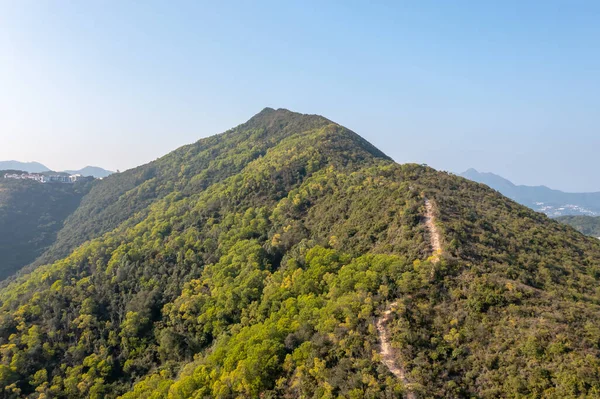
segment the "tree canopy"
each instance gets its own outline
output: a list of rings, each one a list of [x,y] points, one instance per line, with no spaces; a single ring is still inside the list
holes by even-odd
[[[595,217],[591,216],[566,216],[557,218],[557,220],[570,226],[574,228],[583,234],[595,237],[600,237],[600,216]]]

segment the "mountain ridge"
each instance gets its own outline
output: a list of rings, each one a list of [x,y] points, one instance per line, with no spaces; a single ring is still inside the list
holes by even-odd
[[[343,130],[343,134],[350,142],[354,142],[368,154],[387,160],[391,159],[358,135],[319,115],[306,115],[292,112],[286,109],[265,108],[246,122],[221,134],[207,137],[196,142],[182,147],[156,160],[118,174],[111,175],[94,185],[79,207],[67,220],[64,227],[59,233],[56,243],[34,263],[34,267],[51,262],[65,256],[74,248],[89,239],[100,235],[113,229],[136,213],[141,212],[136,220],[140,220],[150,204],[175,190],[186,196],[191,192],[201,191],[211,184],[227,177],[232,173],[238,171],[249,162],[265,155],[270,148],[283,138],[287,138],[293,130],[311,131],[328,126],[334,126]],[[223,158],[228,156],[238,156],[236,163],[221,163],[219,157]],[[251,143],[245,143],[243,147],[236,146],[243,139],[255,140]],[[170,166],[182,163],[190,165],[182,168]],[[250,132],[238,137],[235,132]],[[136,194],[143,189],[145,193],[142,197]],[[111,214],[111,218],[104,218],[105,214]],[[224,143],[230,139],[232,143]],[[164,182],[164,186],[156,190]]]

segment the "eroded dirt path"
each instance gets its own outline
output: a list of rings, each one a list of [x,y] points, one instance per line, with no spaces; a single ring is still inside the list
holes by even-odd
[[[376,327],[378,331],[379,339],[381,344],[379,353],[380,353],[382,361],[389,371],[401,381],[406,388],[409,383],[406,377],[404,369],[398,365],[396,361],[397,357],[392,347],[389,334],[387,329],[387,325],[391,318],[392,312],[397,307],[397,302],[393,302],[388,307],[381,317],[377,320]],[[407,399],[417,399],[416,395],[407,389]]]
[[[391,319],[393,311],[396,309],[398,302],[393,302],[388,307],[376,323],[380,344],[380,348],[379,352],[383,363],[388,368],[390,372],[400,380],[407,389],[406,399],[417,399],[416,394],[410,390],[409,382],[406,376],[405,370],[399,363],[397,355],[392,347],[387,325]],[[442,251],[440,234],[436,225],[433,210],[433,204],[426,198],[424,199],[426,212],[425,217],[425,224],[429,234],[432,253],[431,261],[435,263],[439,262]]]
[[[440,256],[442,252],[441,242],[441,238],[437,227],[435,224],[435,218],[433,212],[433,206],[430,200],[425,197],[425,205],[426,211],[425,220],[425,224],[429,233],[430,239],[430,243],[433,254],[433,262],[435,263],[439,262]]]

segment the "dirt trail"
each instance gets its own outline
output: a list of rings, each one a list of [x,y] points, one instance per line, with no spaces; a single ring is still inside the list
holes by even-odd
[[[390,304],[381,317],[377,320],[376,325],[380,342],[380,353],[382,361],[392,374],[398,378],[407,388],[406,399],[417,399],[416,394],[410,390],[408,380],[404,369],[397,361],[396,353],[392,347],[389,334],[387,330],[387,325],[391,318],[392,313],[398,304],[396,302]],[[433,204],[425,197],[425,207],[426,209],[425,222],[426,227],[429,233],[431,247],[433,254],[432,262],[438,264],[442,251],[440,234],[435,223],[435,218],[433,212]]]
[[[431,202],[425,197],[425,205],[426,211],[425,220],[425,224],[429,233],[430,239],[430,243],[433,253],[433,262],[435,263],[439,262],[442,251],[440,234],[436,225],[435,224],[435,218],[433,214],[433,206]]]
[[[392,311],[396,306],[397,302],[390,304],[384,313],[377,321],[376,326],[381,344],[379,353],[381,354],[382,361],[392,374],[398,378],[407,387],[409,383],[406,377],[404,369],[396,363],[396,356],[391,344],[389,334],[386,328],[388,323],[391,319]],[[407,399],[417,399],[416,395],[409,390],[406,395]]]

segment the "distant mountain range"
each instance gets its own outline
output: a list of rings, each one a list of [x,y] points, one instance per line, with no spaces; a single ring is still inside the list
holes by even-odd
[[[18,170],[27,172],[32,173],[40,173],[50,171],[50,169],[40,163],[36,162],[22,162],[11,160],[13,161],[0,161],[0,170]]]
[[[514,200],[539,212],[542,212],[552,217],[556,217],[568,215],[600,216],[600,192],[592,193],[568,193],[551,189],[545,186],[534,186],[516,185],[501,176],[491,173],[482,173],[474,169],[470,169],[459,175],[474,181],[485,184],[498,191],[502,194]]]
[[[0,161],[0,170],[17,170],[32,173],[41,173],[51,171],[53,170],[40,163],[36,162],[22,162],[13,160],[11,161]],[[92,176],[96,178],[103,178],[108,176],[114,172],[98,167],[92,166],[87,166],[79,170],[65,170],[64,173],[73,174],[80,174],[84,176]]]

